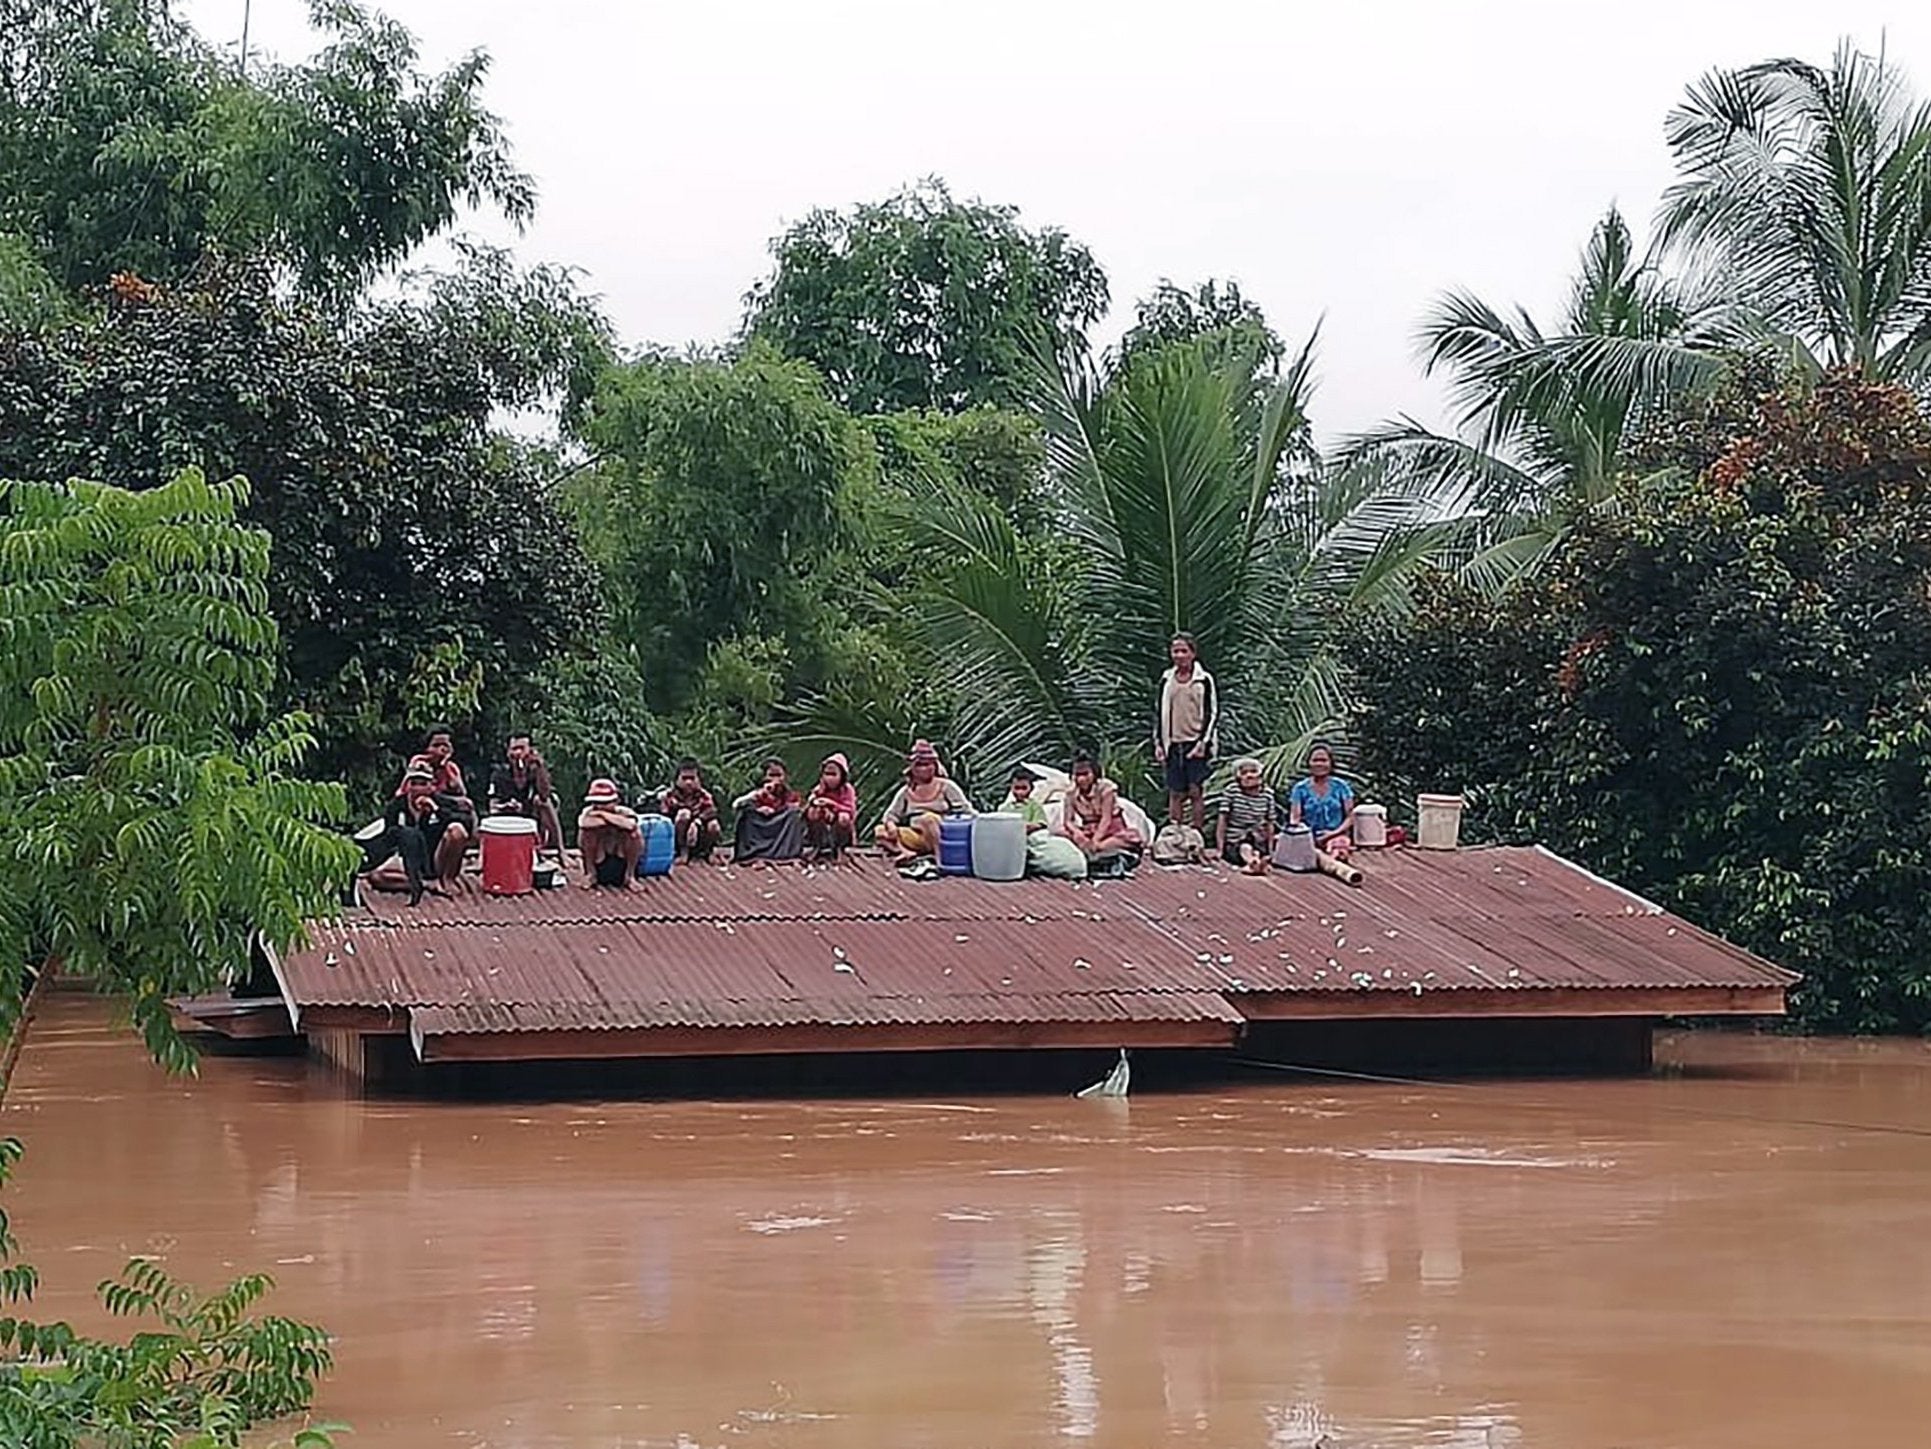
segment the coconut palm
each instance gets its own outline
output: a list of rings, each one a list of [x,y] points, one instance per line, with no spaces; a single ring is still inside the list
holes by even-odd
[[[1877,377],[1917,383],[1931,377],[1931,108],[1916,98],[1900,70],[1845,43],[1827,69],[1787,59],[1713,72],[1696,84],[1668,119],[1667,136],[1681,174],[1662,205],[1662,240],[1724,291],[1761,333],[1783,340],[1793,356],[1814,369],[1854,365]]]
[[[1194,341],[1135,356],[1104,375],[1065,359],[1040,365],[1031,400],[1044,431],[1058,526],[1046,540],[1025,537],[996,503],[947,481],[928,480],[909,490],[895,516],[908,548],[935,562],[922,586],[900,602],[902,623],[922,662],[919,675],[943,686],[947,733],[959,770],[982,780],[1014,762],[1097,748],[1129,777],[1144,769],[1155,685],[1173,632],[1190,630],[1221,686],[1225,743],[1271,751],[1283,772],[1315,733],[1336,726],[1345,707],[1327,628],[1335,611],[1401,607],[1408,578],[1440,540],[1427,522],[1439,509],[1378,465],[1341,471],[1315,465],[1306,418],[1313,373],[1311,340],[1280,374],[1257,385],[1253,361]],[[801,744],[875,749],[881,731],[860,725],[846,709],[787,733]]]
[[[1455,431],[1442,434],[1404,416],[1352,440],[1343,453],[1356,466],[1374,459],[1411,493],[1444,497],[1469,524],[1462,572],[1473,582],[1499,588],[1539,562],[1577,519],[1608,501],[1626,437],[1639,421],[1718,375],[1733,330],[1723,309],[1698,303],[1637,250],[1622,215],[1612,207],[1591,232],[1560,325],[1547,331],[1523,308],[1509,314],[1465,291],[1445,295],[1424,319],[1417,342],[1427,373],[1446,375]]]

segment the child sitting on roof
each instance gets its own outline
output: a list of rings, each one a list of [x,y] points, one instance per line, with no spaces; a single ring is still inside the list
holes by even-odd
[[[722,830],[714,798],[705,786],[700,766],[694,758],[687,757],[679,762],[673,786],[662,796],[662,813],[673,821],[676,855],[693,862],[708,858],[721,838]]]
[[[789,784],[787,766],[776,756],[765,761],[760,786],[732,802],[737,813],[733,853],[733,863],[796,860],[803,854],[802,798]]]
[[[813,787],[805,807],[805,829],[808,849],[815,858],[836,858],[853,843],[858,806],[857,798],[849,777],[849,761],[843,753],[834,753],[824,760],[818,780]]]
[[[1049,829],[1048,817],[1044,806],[1034,796],[1035,775],[1022,764],[1014,768],[1010,779],[1008,795],[1000,807],[1001,812],[1021,815],[1025,823],[1025,829],[1028,836]]]

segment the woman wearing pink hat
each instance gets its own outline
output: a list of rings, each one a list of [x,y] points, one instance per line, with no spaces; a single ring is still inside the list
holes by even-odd
[[[631,889],[644,848],[638,815],[622,803],[619,789],[611,779],[601,777],[590,782],[578,823],[580,852],[585,873],[584,887],[613,886]]]
[[[822,762],[820,777],[812,789],[806,805],[805,820],[808,851],[815,858],[836,858],[853,843],[858,804],[854,789],[849,779],[849,761],[844,753],[833,753]]]
[[[877,830],[877,844],[894,863],[938,853],[941,820],[945,815],[972,814],[972,806],[962,790],[944,775],[937,752],[927,740],[917,740],[908,755],[904,783],[894,795]]]

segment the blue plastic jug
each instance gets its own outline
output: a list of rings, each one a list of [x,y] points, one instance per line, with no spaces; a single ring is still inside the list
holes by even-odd
[[[972,871],[972,840],[973,820],[971,816],[957,815],[941,818],[938,863],[941,874],[949,875],[970,875]]]
[[[673,821],[669,817],[659,814],[643,814],[639,821],[644,848],[636,870],[639,877],[667,876],[671,872],[675,851],[675,829]]]

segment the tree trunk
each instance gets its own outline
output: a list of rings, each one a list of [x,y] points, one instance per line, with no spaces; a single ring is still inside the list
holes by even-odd
[[[49,958],[36,972],[31,986],[22,1004],[21,1012],[5,1044],[4,1053],[0,1053],[0,1106],[3,1106],[25,1041],[45,990],[52,979],[59,973],[59,958]]]

